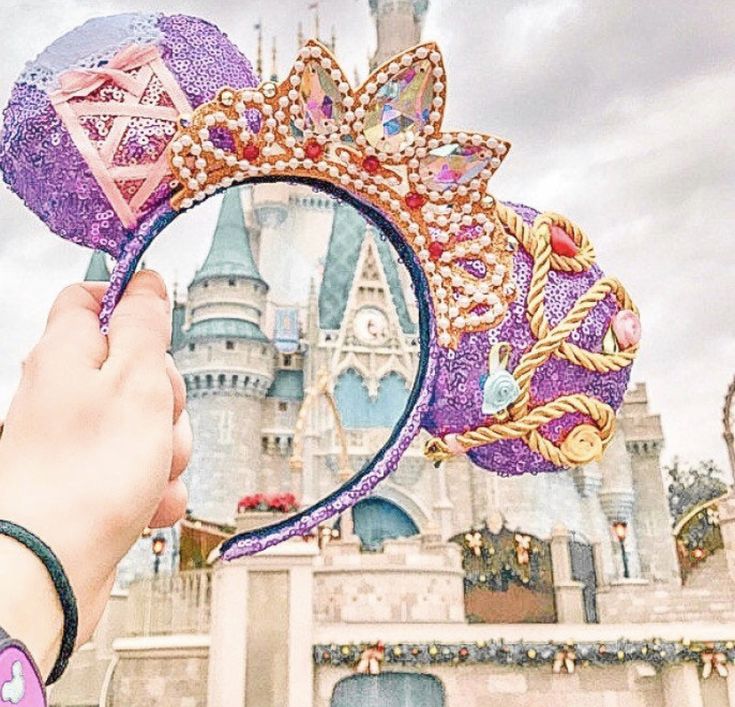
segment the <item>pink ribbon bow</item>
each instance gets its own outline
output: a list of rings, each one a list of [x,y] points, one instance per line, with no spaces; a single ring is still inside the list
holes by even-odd
[[[137,97],[141,96],[145,90],[147,84],[138,80],[126,72],[144,65],[160,57],[156,45],[140,45],[134,44],[127,47],[114,56],[103,66],[96,68],[72,69],[59,76],[60,88],[55,95],[62,100],[67,100],[74,96],[81,97],[86,96],[108,81],[112,81],[125,91]]]

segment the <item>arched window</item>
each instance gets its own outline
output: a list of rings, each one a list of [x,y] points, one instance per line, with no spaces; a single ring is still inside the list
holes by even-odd
[[[391,671],[376,675],[353,675],[342,679],[335,686],[332,696],[330,707],[412,707],[445,707],[444,685],[435,676],[421,673],[395,672]]]
[[[379,550],[384,540],[388,539],[413,536],[419,533],[417,526],[404,510],[395,504],[382,498],[373,497],[361,500],[353,506],[352,513],[355,534],[360,538],[363,548],[367,550]],[[334,526],[339,529],[341,518]]]

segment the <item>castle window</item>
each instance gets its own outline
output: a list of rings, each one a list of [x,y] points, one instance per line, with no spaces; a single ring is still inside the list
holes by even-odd
[[[288,406],[287,402],[281,401],[278,404],[278,410],[282,412],[283,412],[287,411],[288,407]]]
[[[227,341],[226,342],[226,349],[229,350],[234,350],[235,346],[234,342],[229,340]]]
[[[218,378],[219,385],[222,387],[225,385],[226,378],[225,374],[220,374]]]
[[[292,356],[289,354],[285,354],[283,358],[283,363],[284,367],[287,367],[292,365]]]
[[[199,389],[200,387],[201,381],[199,376],[198,375],[194,377],[194,385],[195,389]]]
[[[206,387],[208,388],[212,388],[213,384],[213,377],[211,374],[207,374],[206,377]]]
[[[188,347],[190,352],[195,350],[195,345],[194,343],[190,343]]]
[[[268,453],[269,441],[267,436],[263,436],[261,439],[261,448],[263,453]]]
[[[232,387],[235,388],[237,387],[238,381],[238,375],[233,375],[232,378]]]
[[[209,284],[208,281],[205,280],[203,283],[203,287],[206,288],[208,288]]]
[[[232,287],[236,286],[236,282],[234,278],[230,278],[228,281],[228,285],[231,287]]]

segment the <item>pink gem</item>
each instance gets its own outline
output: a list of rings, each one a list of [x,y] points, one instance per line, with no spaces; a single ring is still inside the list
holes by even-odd
[[[421,180],[429,189],[437,191],[444,191],[454,186],[467,184],[480,175],[489,163],[492,156],[489,150],[480,146],[462,146],[457,143],[449,143],[430,151],[420,164],[419,173]]]
[[[621,349],[625,350],[633,347],[640,341],[641,335],[641,325],[639,317],[631,310],[624,309],[616,313],[611,322],[611,326],[614,335]]]
[[[573,257],[578,254],[579,248],[571,237],[564,229],[557,225],[551,225],[550,230],[550,239],[552,249],[556,254],[569,257]]]

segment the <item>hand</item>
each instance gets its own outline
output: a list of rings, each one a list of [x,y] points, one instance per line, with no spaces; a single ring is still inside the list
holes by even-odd
[[[157,274],[144,270],[133,277],[111,320],[108,337],[100,334],[98,317],[105,284],[87,283],[70,286],[59,295],[51,310],[44,335],[24,363],[21,382],[10,407],[0,444],[0,517],[27,527],[49,545],[59,558],[76,594],[80,619],[78,645],[90,638],[108,599],[118,563],[147,526],[160,527],[175,523],[185,512],[188,496],[180,477],[190,458],[192,439],[183,381],[166,351],[170,341],[170,309],[164,283]],[[32,554],[9,538],[0,538],[0,626],[26,644],[46,675],[57,657],[63,620],[56,593],[43,565]]]

